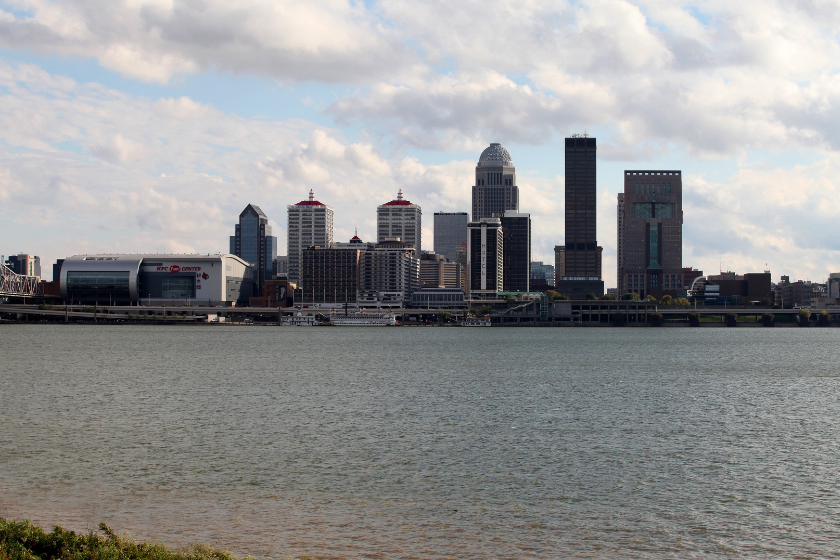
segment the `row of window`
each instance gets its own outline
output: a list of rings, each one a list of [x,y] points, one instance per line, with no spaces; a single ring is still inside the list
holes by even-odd
[[[635,194],[662,194],[671,193],[671,183],[658,183],[656,184],[635,184]]]

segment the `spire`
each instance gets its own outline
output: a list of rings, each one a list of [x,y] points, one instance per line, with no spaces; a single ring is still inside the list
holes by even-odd
[[[398,201],[402,201],[403,200],[403,196],[402,191],[403,190],[399,189],[397,199]]]
[[[314,201],[314,190],[312,189],[310,189],[309,198],[309,202]]]

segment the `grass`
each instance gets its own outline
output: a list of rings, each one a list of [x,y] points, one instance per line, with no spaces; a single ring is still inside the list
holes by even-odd
[[[79,534],[57,526],[49,533],[26,520],[18,522],[0,518],[0,560],[237,560],[230,552],[214,548],[207,545],[194,545],[174,552],[161,543],[138,543],[128,536],[115,534],[106,524],[100,522],[99,529],[103,535],[93,533]]]

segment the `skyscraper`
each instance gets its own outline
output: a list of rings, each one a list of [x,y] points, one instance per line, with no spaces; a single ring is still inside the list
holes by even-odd
[[[619,294],[634,292],[642,297],[652,295],[658,298],[666,294],[679,295],[678,291],[683,289],[682,246],[682,226],[683,222],[681,170],[624,171],[624,193],[618,194],[618,272],[617,285]]]
[[[230,237],[230,253],[243,259],[254,267],[255,282],[258,295],[262,295],[266,280],[271,280],[273,276],[274,259],[277,255],[277,238],[271,235],[272,231],[265,213],[256,205],[248,204],[239,216],[239,222],[235,227],[235,234]]]
[[[402,242],[414,246],[416,256],[421,253],[421,224],[422,212],[420,206],[403,199],[402,189],[398,191],[397,199],[391,201],[377,207],[377,242],[381,243],[387,239],[399,237]]]
[[[531,235],[531,223],[530,214],[509,211],[500,216],[503,233],[504,248],[503,253],[503,290],[511,292],[530,292]]]
[[[594,293],[599,296],[603,294],[603,283],[600,272],[600,258],[601,252],[597,244],[596,217],[596,139],[583,134],[565,138],[565,233],[564,274],[557,284],[557,291],[573,298],[583,297],[586,293]]]
[[[468,214],[465,212],[450,213],[438,212],[434,214],[434,252],[445,257],[451,262],[456,262],[458,257],[458,247],[466,243],[467,233]]]
[[[472,218],[474,223],[483,218],[489,218],[510,210],[518,213],[519,205],[518,188],[516,184],[515,168],[512,161],[510,153],[498,143],[493,143],[481,153],[476,170],[475,183],[472,190]]]
[[[328,248],[333,240],[333,224],[334,214],[332,208],[314,199],[314,192],[310,190],[309,199],[287,207],[288,217],[288,245],[287,249],[288,263],[288,277],[290,282],[300,283],[302,277],[301,270],[301,255],[303,250],[312,246]]]
[[[494,296],[503,289],[504,243],[501,221],[499,218],[483,218],[468,224],[468,279],[469,291],[472,298],[479,297],[483,294]]]

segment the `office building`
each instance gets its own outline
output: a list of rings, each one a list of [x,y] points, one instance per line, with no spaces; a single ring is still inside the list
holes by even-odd
[[[474,223],[484,218],[489,218],[509,211],[518,212],[519,206],[519,195],[516,180],[515,170],[510,153],[498,143],[493,143],[481,153],[476,170],[475,182],[472,191],[472,218]]]
[[[268,223],[268,218],[260,208],[252,204],[248,204],[239,216],[239,222],[235,227],[235,234],[230,237],[230,253],[243,259],[254,267],[257,295],[261,294],[266,280],[274,279],[274,260],[277,254],[277,238],[271,234],[271,227]]]
[[[682,227],[683,221],[681,172],[677,170],[629,170],[624,172],[624,193],[618,197],[618,217],[617,244],[619,248],[617,285],[621,294],[635,292],[641,297],[649,295],[659,298],[665,295],[679,296],[686,287],[682,262]]]
[[[40,257],[38,256],[21,253],[17,255],[11,255],[5,263],[7,267],[11,269],[14,273],[25,276],[33,276],[40,279],[41,275]]]
[[[530,267],[530,278],[533,280],[545,280],[548,285],[553,285],[555,281],[555,266],[549,264],[545,264],[541,261],[531,262]]]
[[[415,255],[419,255],[421,250],[422,218],[422,212],[420,206],[403,199],[402,189],[398,191],[397,198],[377,207],[377,242],[381,243],[387,239],[399,238],[402,242],[412,245],[415,251]]]
[[[288,280],[299,285],[302,277],[301,268],[301,259],[302,251],[308,247],[317,246],[328,248],[333,241],[333,224],[334,214],[332,208],[314,199],[314,192],[310,189],[309,198],[296,204],[287,206],[288,220],[288,241],[287,245],[288,267]]]
[[[442,255],[432,252],[425,251],[421,253],[420,262],[420,286],[423,288],[447,288],[460,289],[462,286],[462,279],[463,273],[461,265],[456,262],[451,262]]]
[[[600,297],[604,293],[600,262],[602,251],[597,242],[596,204],[597,192],[596,151],[596,139],[583,134],[565,138],[565,239],[563,255],[563,276],[558,275],[556,291],[573,299],[584,297],[591,292]]]
[[[598,262],[596,216],[597,181],[596,174],[596,139],[584,135],[565,138],[565,277],[598,277]]]
[[[304,249],[301,253],[301,281],[296,293],[296,301],[302,304],[342,304],[355,305],[358,299],[359,281],[359,267],[361,251],[357,249],[335,248],[329,247],[311,246]]]
[[[61,268],[65,259],[57,259],[56,262],[52,266],[53,275],[52,276],[53,282],[57,282],[60,280],[60,276]]]
[[[531,223],[530,214],[509,211],[499,216],[503,232],[503,291],[510,292],[530,292],[531,237]]]
[[[468,223],[468,244],[467,248],[468,262],[468,285],[471,298],[478,299],[489,296],[495,296],[498,292],[503,291],[504,283],[503,279],[504,257],[504,236],[500,218],[482,218],[482,219]]]
[[[559,245],[554,247],[555,259],[555,280],[554,278],[555,285],[560,281],[565,274],[565,245]]]
[[[110,254],[96,255],[77,255],[66,258],[60,270],[60,293],[63,300],[81,303],[120,304],[185,305],[225,305],[232,302],[246,304],[255,291],[255,267],[236,255]]]
[[[361,253],[359,268],[359,303],[366,305],[386,305],[400,307],[408,302],[412,292],[420,287],[419,262],[415,254],[414,246],[396,239],[387,239]]]
[[[458,262],[458,251],[460,247],[465,246],[467,237],[467,232],[468,214],[464,212],[447,213],[441,212],[434,213],[434,252],[445,257],[452,262]]]
[[[274,261],[274,270],[273,279],[288,279],[288,256],[277,256]]]

